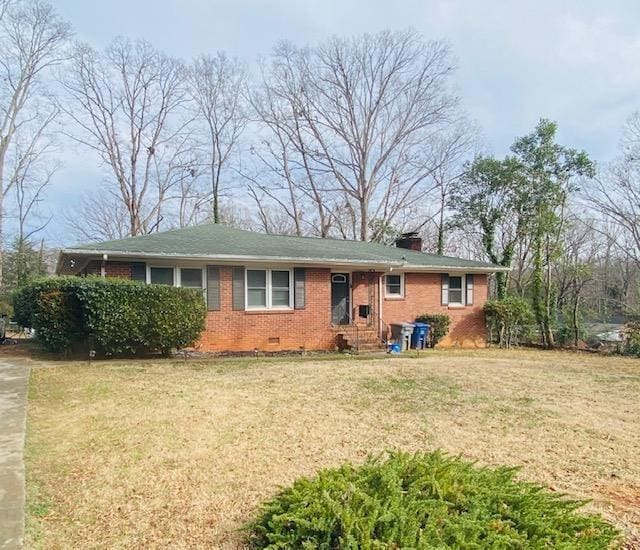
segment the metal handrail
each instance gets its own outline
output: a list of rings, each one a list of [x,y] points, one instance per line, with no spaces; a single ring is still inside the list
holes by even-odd
[[[389,341],[389,334],[390,328],[388,324],[381,318],[379,318],[379,336],[381,341],[386,345]]]
[[[339,326],[339,331],[345,334],[350,345],[356,352],[359,351],[360,343],[360,339],[359,326],[353,322],[348,324]]]
[[[357,324],[353,323],[349,325],[350,329],[355,333],[355,348],[354,348],[356,352],[359,352],[360,342],[359,326]]]

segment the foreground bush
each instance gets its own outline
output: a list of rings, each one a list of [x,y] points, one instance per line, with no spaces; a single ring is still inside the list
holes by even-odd
[[[606,549],[619,537],[617,530],[599,517],[579,514],[576,510],[582,503],[568,500],[537,485],[514,480],[516,470],[512,468],[481,468],[457,458],[450,458],[435,452],[430,454],[392,454],[386,459],[371,459],[361,467],[349,465],[321,471],[314,479],[300,479],[265,504],[259,518],[249,526],[250,542],[257,548],[305,548],[340,549],[392,548],[531,548]]]
[[[424,314],[416,318],[416,321],[426,323],[430,325],[430,329],[429,338],[431,347],[433,347],[444,338],[448,332],[451,320],[449,316],[445,314]]]
[[[14,306],[16,313],[16,320],[20,325],[35,329],[37,338],[47,351],[60,352],[68,350],[77,345],[89,345],[89,339],[93,338],[96,351],[100,354],[107,355],[130,353],[167,352],[172,349],[186,347],[196,341],[203,330],[206,310],[201,292],[191,289],[152,285],[120,279],[61,277],[36,280],[14,294]]]

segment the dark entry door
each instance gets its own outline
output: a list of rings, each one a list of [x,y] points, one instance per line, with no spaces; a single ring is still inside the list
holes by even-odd
[[[349,285],[349,273],[333,273],[331,277],[331,296],[332,318],[332,324],[339,325],[349,324],[350,320],[349,310],[350,312],[349,293],[350,295]]]

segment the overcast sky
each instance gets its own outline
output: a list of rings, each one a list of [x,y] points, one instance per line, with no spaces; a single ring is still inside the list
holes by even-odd
[[[167,53],[187,59],[199,53],[223,50],[252,62],[283,38],[301,44],[314,43],[332,34],[347,35],[413,27],[429,38],[448,40],[457,59],[456,83],[465,108],[482,128],[489,151],[504,156],[515,137],[530,132],[541,116],[559,122],[561,144],[586,149],[599,163],[614,156],[625,119],[640,106],[640,1],[563,1],[540,0],[527,2],[500,1],[370,0],[111,0],[102,3],[83,0],[56,0],[61,15],[73,25],[77,38],[100,48],[117,35],[146,39]],[[101,171],[75,146],[63,154],[64,167],[49,194],[51,209],[72,208],[78,191],[100,183]],[[68,243],[63,223],[58,217],[47,235],[57,244]]]

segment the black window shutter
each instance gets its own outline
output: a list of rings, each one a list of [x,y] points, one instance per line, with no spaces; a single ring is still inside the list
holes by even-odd
[[[466,274],[466,305],[473,305],[474,301],[474,274]]]
[[[441,274],[441,305],[448,305],[449,301],[449,274]]]
[[[219,267],[213,266],[207,266],[207,309],[210,311],[217,311],[221,309],[220,300],[220,271]]]
[[[131,279],[138,281],[146,282],[146,262],[131,262]]]
[[[245,267],[232,267],[232,310],[245,310]]]
[[[306,270],[303,268],[294,268],[294,309],[305,309],[305,286]]]

